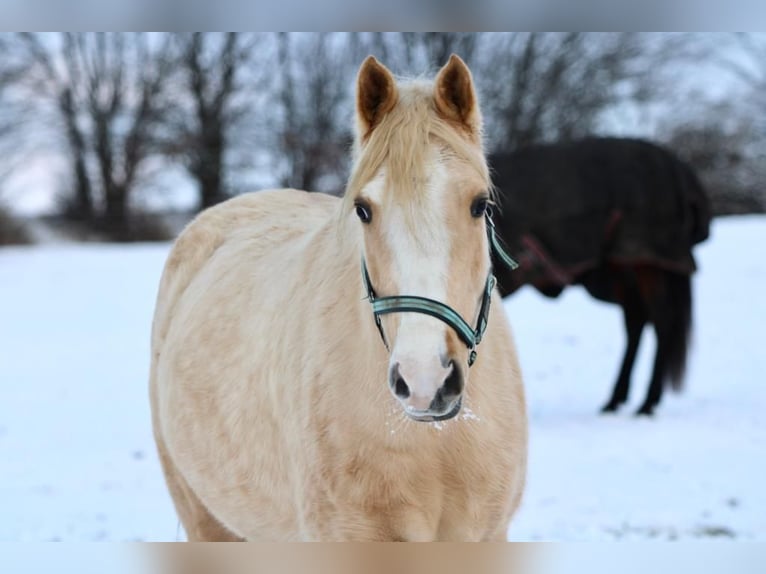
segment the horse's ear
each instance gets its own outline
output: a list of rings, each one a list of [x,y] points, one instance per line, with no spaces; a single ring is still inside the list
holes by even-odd
[[[365,139],[380,122],[383,117],[395,106],[398,96],[395,79],[389,70],[384,66],[373,56],[368,56],[363,63],[358,73],[356,103],[357,101],[357,118],[360,138]]]
[[[468,129],[471,134],[476,137],[480,135],[482,127],[482,121],[477,98],[470,70],[461,58],[453,53],[448,62],[439,72],[435,81],[434,96],[437,109],[444,118],[459,123]]]

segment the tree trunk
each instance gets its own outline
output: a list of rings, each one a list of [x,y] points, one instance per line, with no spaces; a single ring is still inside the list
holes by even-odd
[[[223,133],[225,127],[222,120],[218,114],[200,114],[201,130],[201,136],[198,149],[195,155],[193,164],[190,171],[197,181],[199,193],[199,208],[204,209],[212,206],[222,201],[227,197],[223,187],[223,182],[225,137]]]
[[[106,202],[103,217],[103,223],[105,232],[111,237],[115,239],[125,241],[130,240],[129,215],[127,207],[127,189],[122,186],[111,183],[105,188],[105,198]]]
[[[59,107],[65,119],[68,144],[73,178],[74,192],[74,201],[70,208],[70,213],[73,218],[87,221],[92,219],[94,212],[92,187],[86,165],[86,145],[82,134],[76,121],[76,113],[72,99],[71,91],[67,89],[59,96]]]
[[[225,199],[225,195],[222,191],[221,186],[221,170],[220,161],[213,165],[207,165],[206,168],[197,174],[200,202],[200,210],[210,207],[219,203]]]

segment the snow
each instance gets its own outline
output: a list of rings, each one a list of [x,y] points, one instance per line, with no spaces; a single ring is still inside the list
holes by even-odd
[[[599,416],[597,410],[608,396],[623,350],[624,339],[619,308],[592,301],[580,288],[568,289],[559,300],[547,300],[526,288],[506,302],[524,370],[530,420],[530,466],[524,502],[508,532],[511,540],[766,539],[766,441],[764,376],[766,361],[761,330],[766,326],[766,259],[758,249],[766,243],[766,217],[750,216],[715,221],[712,239],[697,249],[700,271],[695,280],[695,340],[684,394],[666,393],[655,419],[637,419],[632,414],[645,395],[654,345],[651,335],[642,342],[629,407],[615,416]],[[74,245],[0,249],[0,509],[0,541],[116,541],[184,539],[164,484],[151,434],[147,389],[150,324],[159,277],[169,246],[161,245]],[[465,413],[465,424],[478,424],[472,413]]]
[[[137,552],[137,545],[119,544],[88,544],[82,543],[54,544],[39,542],[22,544],[0,543],[0,572],[12,574],[102,574],[106,571],[110,574],[133,574],[137,572],[148,571],[147,567],[154,563],[146,558],[146,552]]]
[[[695,330],[685,390],[680,396],[667,391],[653,420],[633,417],[647,391],[655,344],[652,330],[645,331],[633,379],[630,404],[615,416],[596,416],[597,409],[608,400],[625,345],[620,308],[595,302],[581,288],[567,290],[558,301],[545,300],[527,288],[505,303],[514,330],[525,376],[530,422],[530,463],[524,505],[508,532],[513,540],[563,540],[725,538],[766,539],[766,492],[762,486],[766,470],[766,426],[762,421],[766,406],[766,355],[762,330],[766,327],[766,260],[757,248],[766,244],[766,217],[743,217],[715,221],[711,239],[696,250],[700,270],[694,281]]]

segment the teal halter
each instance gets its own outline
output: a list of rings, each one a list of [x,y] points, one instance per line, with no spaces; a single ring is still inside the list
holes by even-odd
[[[424,297],[404,295],[377,298],[369,274],[364,257],[362,257],[362,277],[373,311],[375,322],[386,349],[391,351],[380,319],[381,315],[399,312],[414,312],[429,315],[442,321],[453,329],[470,350],[468,361],[469,367],[474,363],[477,355],[476,348],[481,341],[487,326],[492,292],[497,281],[491,271],[487,277],[481,303],[477,324],[475,329],[453,309],[444,303]],[[505,252],[496,236],[494,224],[489,212],[486,217],[488,238],[491,250],[512,270],[518,269],[518,263]]]

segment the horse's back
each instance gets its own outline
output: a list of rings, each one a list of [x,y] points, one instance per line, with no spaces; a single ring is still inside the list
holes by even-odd
[[[501,202],[504,206],[497,221],[502,237],[512,245],[518,244],[522,235],[529,234],[541,242],[558,264],[568,269],[591,268],[606,258],[620,263],[642,261],[690,274],[696,267],[691,252],[692,246],[707,237],[710,214],[707,194],[692,168],[665,147],[644,140],[628,138],[587,138],[579,141],[530,147],[507,154],[497,154],[490,159],[496,172],[495,184],[504,192]]]
[[[166,335],[167,321],[172,313],[170,309],[200,270],[220,248],[228,242],[247,242],[250,256],[256,257],[272,253],[275,247],[284,246],[292,239],[307,235],[327,221],[339,200],[332,196],[289,189],[263,191],[241,195],[206,210],[199,214],[183,231],[177,239],[166,262],[160,286],[153,332],[153,340],[156,345]]]

